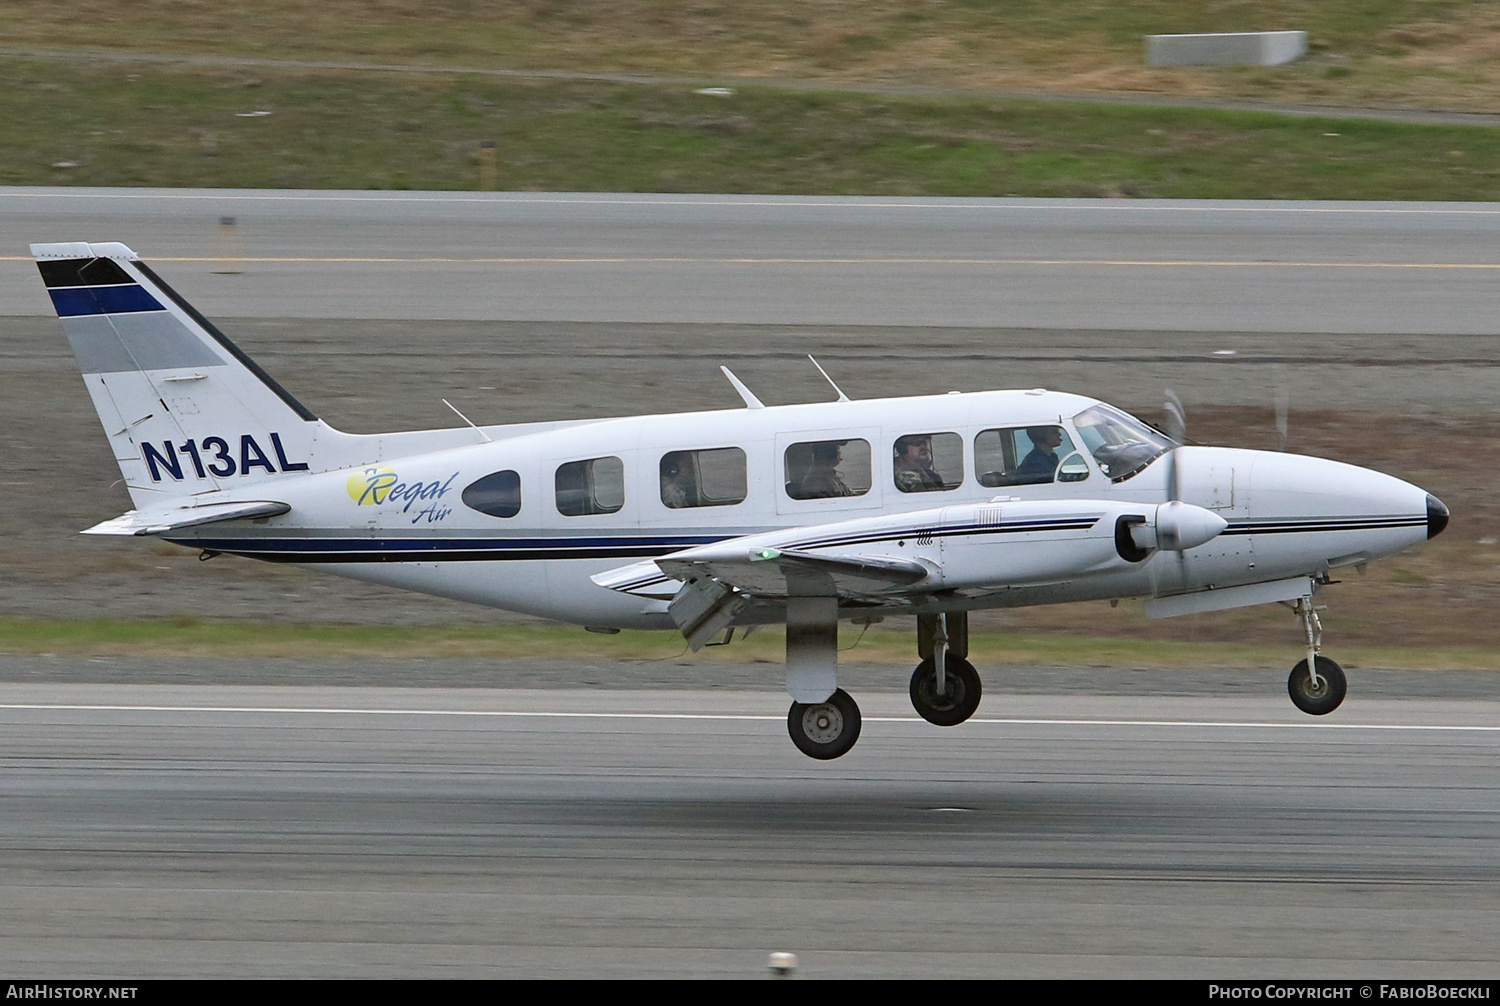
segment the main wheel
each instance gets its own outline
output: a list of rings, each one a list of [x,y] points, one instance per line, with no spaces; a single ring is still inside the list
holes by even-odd
[[[915,710],[927,721],[940,726],[952,726],[967,721],[979,707],[982,691],[980,678],[974,667],[967,660],[949,655],[945,661],[945,693],[938,694],[936,686],[936,666],[932,659],[925,660],[914,670],[910,684],[910,697]]]
[[[1325,715],[1338,708],[1346,696],[1347,684],[1342,668],[1331,659],[1321,656],[1316,656],[1316,666],[1320,681],[1314,686],[1305,658],[1293,668],[1288,681],[1288,689],[1292,702],[1302,711],[1311,715]]]
[[[829,760],[842,756],[852,748],[859,737],[862,723],[860,711],[854,700],[843,689],[836,689],[826,702],[809,704],[793,702],[788,714],[788,728],[792,741],[800,751],[814,759]]]

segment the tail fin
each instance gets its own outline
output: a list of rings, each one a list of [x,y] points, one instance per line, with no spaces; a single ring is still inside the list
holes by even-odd
[[[238,488],[308,470],[320,431],[332,432],[148,268],[128,246],[112,243],[34,244],[31,249],[75,355],[135,505],[158,505],[165,499]]]

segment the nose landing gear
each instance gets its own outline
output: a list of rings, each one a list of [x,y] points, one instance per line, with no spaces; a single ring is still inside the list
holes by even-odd
[[[1310,715],[1326,715],[1339,707],[1347,694],[1347,682],[1343,671],[1339,664],[1328,658],[1320,655],[1322,628],[1320,619],[1310,597],[1298,599],[1293,609],[1303,621],[1306,637],[1306,657],[1294,667],[1288,681],[1288,689],[1291,700],[1298,709]]]
[[[1327,657],[1315,656],[1316,678],[1309,670],[1309,662],[1305,659],[1299,662],[1292,671],[1288,681],[1288,689],[1292,702],[1302,711],[1311,715],[1324,715],[1331,712],[1341,704],[1347,692],[1346,678],[1340,665]]]

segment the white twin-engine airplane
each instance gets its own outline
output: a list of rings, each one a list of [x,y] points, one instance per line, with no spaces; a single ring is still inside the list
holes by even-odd
[[[1399,552],[1443,531],[1449,510],[1426,491],[1388,475],[1332,461],[1272,452],[1189,446],[1096,399],[1038,389],[926,396],[767,407],[725,369],[746,406],[736,410],[359,435],[335,431],[292,397],[121,243],[62,243],[31,246],[137,509],[84,533],[155,536],[204,551],[295,564],[373,582],[576,623],[595,630],[676,629],[694,649],[760,624],[785,622],[790,735],[803,753],[825,760],[848,752],[861,732],[859,707],[836,683],[838,622],[915,614],[920,659],[909,689],[916,712],[939,726],[963,723],[979,705],[982,683],[966,655],[968,610],[1144,596],[1152,618],[1281,601],[1296,610],[1306,630],[1305,656],[1288,679],[1291,699],[1305,713],[1327,714],[1347,691],[1342,669],[1323,655],[1313,595],[1335,570]]]

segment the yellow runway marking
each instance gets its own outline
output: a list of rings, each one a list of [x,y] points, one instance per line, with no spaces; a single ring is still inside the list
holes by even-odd
[[[471,258],[449,257],[349,257],[285,256],[227,257],[153,256],[149,261],[177,263],[240,264],[390,264],[407,265],[430,264],[463,265],[659,265],[784,265],[1015,266],[1057,267],[1076,266],[1132,268],[1233,268],[1498,270],[1500,263],[1336,262],[1237,260],[1028,259],[1020,258],[823,258],[765,257],[712,258],[692,257],[493,257]],[[0,262],[31,262],[30,256],[0,256]]]

